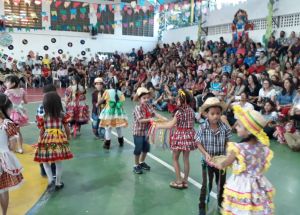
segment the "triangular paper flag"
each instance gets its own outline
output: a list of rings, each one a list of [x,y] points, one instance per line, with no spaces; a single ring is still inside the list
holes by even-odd
[[[68,8],[70,6],[71,2],[65,2],[64,5],[65,8]]]
[[[56,1],[55,3],[55,7],[57,8],[63,3],[60,1]]]
[[[81,2],[73,2],[73,7],[76,8],[80,6],[81,4]]]

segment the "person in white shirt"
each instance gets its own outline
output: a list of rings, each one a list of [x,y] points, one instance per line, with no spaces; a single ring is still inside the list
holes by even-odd
[[[276,92],[274,88],[272,86],[271,80],[267,79],[264,79],[263,81],[263,85],[261,89],[259,91],[259,95],[257,105],[261,108],[264,102],[265,101],[269,99],[274,102],[275,102]]]
[[[230,110],[232,106],[237,105],[241,106],[244,110],[254,110],[254,106],[250,103],[248,102],[249,100],[248,96],[246,92],[242,92],[240,96],[238,102],[237,100],[229,105]],[[230,125],[232,125],[233,130],[234,129],[236,125],[236,121],[237,121],[232,111],[229,111],[227,114],[227,119]]]
[[[60,67],[59,68],[57,72],[58,79],[61,81],[61,87],[65,88],[66,87],[69,85],[68,71],[66,65],[64,65]]]
[[[39,87],[41,84],[41,69],[39,64],[35,64],[34,68],[32,70],[33,80],[33,84],[34,82],[35,87]]]

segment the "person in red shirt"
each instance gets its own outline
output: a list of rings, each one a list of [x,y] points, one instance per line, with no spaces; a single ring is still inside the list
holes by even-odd
[[[41,79],[42,83],[44,86],[52,83],[53,82],[52,78],[52,74],[50,70],[49,70],[47,66],[43,65],[42,66],[42,70],[41,68],[42,74],[42,75]]]
[[[266,68],[263,64],[262,66],[259,60],[256,60],[256,63],[251,66],[248,70],[248,71],[250,74],[257,73],[263,73],[261,72],[266,71]]]
[[[147,77],[147,74],[144,68],[140,68],[139,73],[137,78],[138,84],[137,82],[137,86],[141,86],[142,83],[146,81]]]

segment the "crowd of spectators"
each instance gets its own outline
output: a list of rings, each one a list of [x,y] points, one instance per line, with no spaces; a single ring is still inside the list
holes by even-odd
[[[239,104],[244,108],[260,110],[269,123],[266,131],[271,138],[275,138],[281,143],[287,143],[294,150],[300,149],[299,144],[300,135],[297,127],[300,117],[300,36],[293,32],[288,36],[282,30],[278,39],[272,36],[266,46],[259,42],[255,42],[250,39],[244,40],[236,47],[225,41],[221,36],[219,41],[202,41],[201,50],[196,49],[195,43],[191,40],[176,43],[159,45],[151,52],[145,53],[141,46],[137,52],[134,48],[130,53],[122,54],[116,52],[104,59],[97,55],[89,60],[85,59],[63,59],[59,57],[50,58],[47,54],[42,60],[28,55],[26,61],[20,65],[13,63],[11,68],[7,68],[5,63],[0,63],[0,69],[1,75],[12,74],[18,75],[25,87],[40,87],[49,83],[56,82],[62,87],[67,87],[71,76],[75,74],[80,76],[85,87],[93,87],[93,80],[97,77],[102,77],[106,82],[113,75],[117,75],[122,90],[127,97],[131,98],[139,86],[144,86],[151,90],[153,97],[151,101],[155,108],[160,111],[168,111],[172,113],[176,110],[176,96],[179,88],[183,88],[190,91],[194,95],[195,101],[191,104],[197,114],[197,120],[201,123],[204,117],[198,110],[204,99],[210,96],[217,96],[229,106],[224,113],[224,119],[234,130],[235,120],[231,110],[232,105]]]

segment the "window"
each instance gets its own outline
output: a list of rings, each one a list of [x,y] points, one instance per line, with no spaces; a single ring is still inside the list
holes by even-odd
[[[154,12],[149,10],[148,9],[145,13],[142,9],[138,11],[140,12],[135,11],[130,8],[126,9],[128,10],[122,12],[122,34],[125,35],[142,36],[149,37],[153,37],[154,29]],[[131,12],[127,11],[129,10],[131,10]]]
[[[112,26],[114,23],[114,15],[112,5],[110,7],[109,5],[105,5],[106,9],[105,11],[100,11],[100,6],[99,4],[97,11],[97,30],[99,34],[114,34],[114,29]],[[103,6],[102,4],[101,6]]]
[[[51,30],[65,31],[88,32],[90,31],[89,26],[90,26],[89,13],[89,5],[88,3],[80,2],[70,2],[60,1],[56,1],[51,3],[50,9],[51,19]],[[70,3],[68,4],[65,3]]]
[[[24,0],[20,0],[19,4],[15,4],[13,0],[9,0],[4,2],[4,9],[6,20],[6,26],[10,27],[25,28],[32,28],[41,29],[42,27],[42,8],[41,4],[36,5],[33,1],[31,4],[25,3],[25,1]]]

